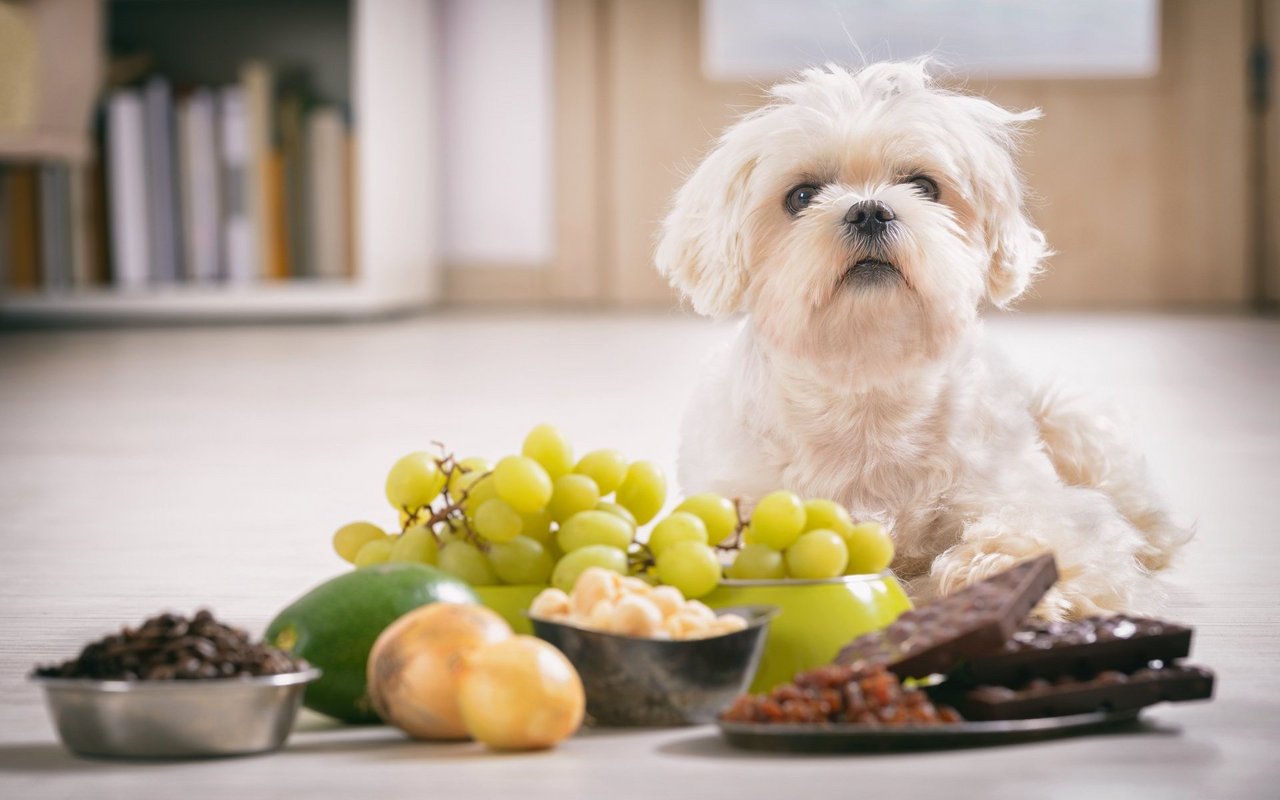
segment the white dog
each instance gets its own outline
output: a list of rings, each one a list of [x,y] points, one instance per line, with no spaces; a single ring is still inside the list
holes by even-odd
[[[732,348],[714,359],[685,421],[679,476],[685,492],[712,490],[753,499],[779,487],[843,502],[857,518],[876,518],[889,525],[896,547],[895,570],[918,600],[946,593],[1042,551],[1055,552],[1062,578],[1038,610],[1050,619],[1150,608],[1157,594],[1152,576],[1190,535],[1171,522],[1148,484],[1142,461],[1112,426],[1067,399],[1030,387],[984,346],[978,310],[984,299],[1003,307],[1026,290],[1048,252],[1043,235],[1028,217],[1013,153],[1022,123],[1039,117],[1038,110],[1014,114],[985,100],[933,88],[924,63],[881,63],[853,72],[835,67],[812,70],[771,90],[772,102],[730,127],[676,195],[656,252],[656,265],[702,314],[716,317],[747,312]]]

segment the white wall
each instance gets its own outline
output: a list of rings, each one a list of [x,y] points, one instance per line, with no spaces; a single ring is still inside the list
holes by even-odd
[[[438,35],[438,18],[429,4],[418,0],[363,0],[355,5],[355,118],[357,122],[357,270],[362,285],[379,296],[437,299],[441,286],[438,222],[440,168],[439,135],[433,115],[438,106],[438,65],[427,45]],[[406,98],[408,90],[419,94]]]
[[[443,76],[443,192],[441,199],[444,230],[443,253],[446,263],[536,267],[548,264],[553,257],[553,33],[551,0],[445,0],[442,4]]]
[[[892,3],[873,0],[703,0],[703,66],[705,75],[716,80],[771,80],[809,66],[830,61],[853,64],[885,59],[907,59],[929,55],[962,73],[1014,78],[1050,78],[1151,77],[1159,68],[1159,4],[1154,0],[899,0]]]

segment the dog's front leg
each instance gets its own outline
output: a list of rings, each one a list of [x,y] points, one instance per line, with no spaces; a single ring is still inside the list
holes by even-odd
[[[1058,486],[1041,493],[1034,505],[994,507],[964,523],[960,541],[934,560],[927,583],[929,595],[943,595],[1007,569],[1016,562],[1044,552],[1054,552],[1061,578],[1036,608],[1036,615],[1049,620],[1072,619],[1098,614],[1145,611],[1155,601],[1158,587],[1138,558],[1142,537],[1100,492],[1073,487]]]

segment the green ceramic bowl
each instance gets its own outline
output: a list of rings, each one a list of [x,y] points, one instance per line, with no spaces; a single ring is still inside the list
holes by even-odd
[[[477,586],[472,589],[483,604],[503,617],[517,634],[533,634],[532,626],[526,613],[537,595],[548,586],[545,585],[499,585],[495,586]]]
[[[770,625],[760,666],[751,687],[751,692],[761,692],[792,679],[797,672],[830,663],[841,648],[855,637],[883,628],[912,606],[901,586],[890,571],[878,574],[853,575],[827,580],[724,580],[718,588],[702,600],[712,608],[749,605],[775,606],[780,612]]]

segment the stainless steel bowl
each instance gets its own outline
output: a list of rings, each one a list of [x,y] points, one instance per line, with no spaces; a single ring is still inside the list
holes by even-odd
[[[65,747],[81,755],[138,758],[182,758],[242,755],[272,751],[282,746],[290,733],[306,684],[320,677],[320,670],[313,668],[304,671],[259,677],[176,681],[122,681],[37,677],[31,679],[45,688],[46,702]]]
[[[749,621],[746,630],[703,639],[669,640],[630,637],[579,628],[571,625],[532,618],[534,634],[558,647],[575,666],[584,684],[587,712],[597,724],[612,726],[669,726],[710,722],[751,684],[763,651],[767,627],[777,610],[768,606],[741,606],[718,609],[718,613],[735,612]]]

